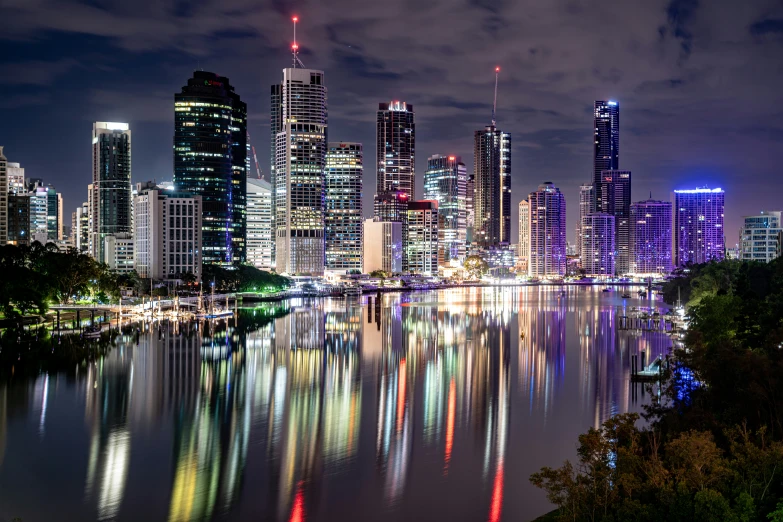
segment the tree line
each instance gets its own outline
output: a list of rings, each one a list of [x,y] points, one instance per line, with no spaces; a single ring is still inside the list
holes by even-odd
[[[727,261],[693,266],[665,285],[664,292],[670,303],[677,299],[678,289],[683,302],[688,302],[690,322],[683,348],[675,350],[661,386],[661,400],[645,408],[645,426],[640,426],[638,414],[620,414],[579,436],[577,459],[558,468],[544,468],[531,476],[531,482],[543,490],[558,509],[549,517],[553,520],[584,521],[662,520],[675,521],[783,522],[783,258],[770,263]]]

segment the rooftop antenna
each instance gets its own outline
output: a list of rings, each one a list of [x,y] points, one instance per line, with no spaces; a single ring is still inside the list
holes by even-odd
[[[495,80],[494,97],[492,115],[492,126],[494,127],[496,124],[496,112],[497,96],[498,76],[500,71],[500,67],[496,65],[495,72]]]
[[[298,16],[292,16],[293,26],[293,42],[291,46],[293,58],[293,68],[297,68],[297,63],[301,68],[305,68],[304,64],[301,61],[298,56],[298,51],[299,47],[296,41],[296,25],[298,21]]]

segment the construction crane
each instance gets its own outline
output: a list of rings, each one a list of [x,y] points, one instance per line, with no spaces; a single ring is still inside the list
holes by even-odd
[[[249,131],[246,131],[248,144],[250,144],[257,173],[258,180],[259,179],[263,179],[262,176],[261,171],[257,157],[255,149],[251,142],[250,135]]]

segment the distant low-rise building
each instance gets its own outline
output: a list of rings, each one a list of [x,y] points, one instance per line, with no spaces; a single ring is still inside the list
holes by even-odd
[[[747,261],[758,261],[769,262],[778,257],[779,243],[779,235],[783,229],[781,211],[761,211],[759,215],[749,216],[744,216],[742,228],[740,232],[740,259]]]
[[[104,248],[104,261],[111,270],[121,273],[131,273],[134,269],[134,239],[132,234],[126,233],[112,235],[106,235],[104,239],[105,243]]]

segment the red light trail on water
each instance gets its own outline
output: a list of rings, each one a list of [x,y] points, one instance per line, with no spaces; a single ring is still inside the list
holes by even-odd
[[[398,380],[397,423],[396,430],[399,434],[402,430],[404,410],[405,406],[406,382],[405,374],[406,366],[406,360],[402,359],[400,362]]]
[[[499,522],[502,512],[504,477],[503,463],[499,462],[497,468],[494,482],[488,522]]]
[[[289,518],[289,522],[304,522],[305,518],[304,503],[302,481],[300,481],[297,486],[297,491],[292,508],[290,517]]]
[[[445,453],[445,464],[444,475],[447,475],[453,447],[454,432],[456,401],[455,379],[452,377],[449,388],[447,418],[446,442]]]

